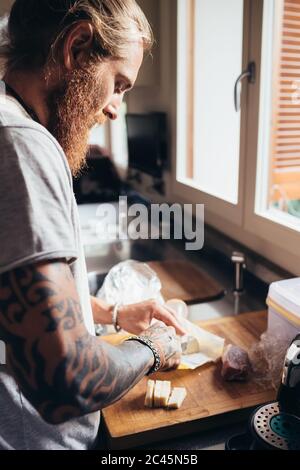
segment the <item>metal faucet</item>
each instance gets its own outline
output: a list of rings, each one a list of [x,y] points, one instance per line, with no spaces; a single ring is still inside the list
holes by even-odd
[[[244,288],[243,275],[243,271],[246,267],[246,259],[244,254],[240,252],[233,252],[231,257],[231,261],[234,263],[235,267],[235,277],[234,288],[234,292],[239,293],[243,292]]]

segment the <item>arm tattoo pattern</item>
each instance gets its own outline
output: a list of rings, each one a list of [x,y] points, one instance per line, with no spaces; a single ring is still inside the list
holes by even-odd
[[[154,362],[151,350],[137,342],[127,342],[115,348],[88,334],[84,324],[81,308],[72,275],[67,264],[59,261],[54,262],[25,267],[0,275],[0,337],[6,342],[8,366],[24,394],[47,422],[54,424],[59,424],[69,419],[99,410],[113,403],[129,391],[149,370]]]

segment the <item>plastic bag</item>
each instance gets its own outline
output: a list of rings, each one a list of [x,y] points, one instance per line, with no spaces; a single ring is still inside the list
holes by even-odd
[[[155,299],[162,305],[171,310],[181,324],[187,332],[187,336],[181,338],[183,344],[191,338],[195,338],[198,345],[196,353],[190,354],[183,354],[181,363],[178,369],[195,369],[207,363],[215,361],[221,357],[224,346],[224,339],[210,333],[187,320],[188,312],[187,304],[179,299],[172,299],[165,303],[161,293],[161,282],[157,275],[146,263],[142,263],[132,260],[128,260],[113,267],[106,277],[103,285],[97,294],[97,297],[112,305],[118,303],[122,305],[128,305],[145,301],[151,299]],[[109,326],[105,328],[105,334],[115,333],[113,327]],[[122,339],[126,338],[123,333]],[[157,321],[153,318],[153,322]]]
[[[164,300],[161,294],[161,282],[157,275],[147,264],[131,260],[128,260],[120,263],[112,268],[106,277],[103,285],[96,296],[111,305],[118,303],[122,305],[128,305],[152,299],[157,300],[160,304],[164,304]]]
[[[287,350],[286,342],[282,337],[279,330],[278,335],[270,334],[267,330],[261,337],[259,342],[252,345],[249,352],[249,355],[253,371],[253,378],[259,385],[267,387],[271,385],[277,391],[281,381],[284,360]]]

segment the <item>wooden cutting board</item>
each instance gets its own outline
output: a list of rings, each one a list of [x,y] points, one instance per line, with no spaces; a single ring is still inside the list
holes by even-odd
[[[199,303],[215,300],[221,297],[224,292],[224,288],[216,281],[207,274],[199,269],[192,263],[184,261],[156,261],[147,263],[157,274],[161,281],[162,287],[162,295],[166,301],[175,298],[183,300],[189,305]]]
[[[149,409],[144,407],[147,378],[145,378],[137,385],[121,400],[103,411],[109,449],[125,449],[173,438],[230,424],[247,419],[250,411],[257,406],[276,399],[276,392],[271,388],[251,382],[245,383],[228,383],[223,381],[220,375],[220,365],[211,364],[193,371],[173,371],[155,374],[153,378],[163,380],[170,380],[173,386],[184,386],[187,390],[187,397],[179,410]],[[267,321],[267,312],[256,312],[235,317],[229,317],[207,322],[199,322],[199,325],[214,333],[224,337],[229,342],[247,348],[256,341],[266,329]],[[115,343],[119,340],[115,336],[108,341]]]

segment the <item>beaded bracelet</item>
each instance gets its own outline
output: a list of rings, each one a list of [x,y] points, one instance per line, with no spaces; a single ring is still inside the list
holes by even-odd
[[[127,341],[130,341],[134,340],[139,342],[149,347],[151,350],[154,356],[154,363],[147,375],[149,375],[156,372],[161,369],[162,363],[161,355],[160,353],[154,342],[151,340],[146,336],[133,336],[129,338],[128,337]]]

